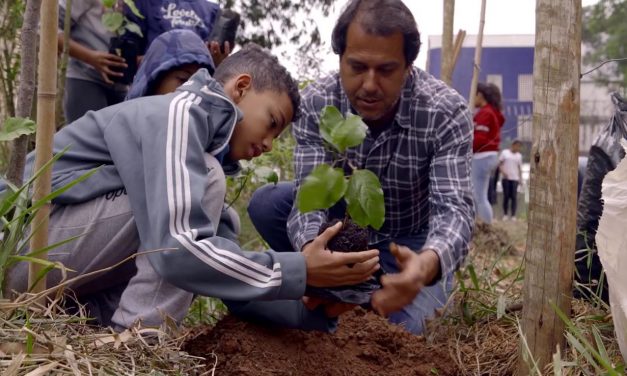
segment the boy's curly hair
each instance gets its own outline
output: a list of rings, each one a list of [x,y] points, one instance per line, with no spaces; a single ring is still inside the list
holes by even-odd
[[[252,88],[257,91],[270,90],[277,92],[285,92],[288,96],[293,107],[294,116],[292,121],[296,121],[300,114],[300,96],[297,83],[286,69],[270,51],[254,43],[248,43],[240,50],[228,56],[217,68],[214,74],[214,78],[219,82],[223,84],[233,77],[239,74],[248,74],[252,76]]]

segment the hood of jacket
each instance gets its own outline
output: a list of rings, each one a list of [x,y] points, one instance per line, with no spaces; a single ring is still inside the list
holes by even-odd
[[[211,141],[207,147],[206,151],[220,160],[227,175],[237,172],[240,168],[238,162],[229,160],[227,156],[223,161],[222,156],[228,155],[228,145],[236,125],[243,118],[243,114],[234,102],[228,97],[220,83],[213,79],[207,70],[203,68],[199,70],[185,83],[178,88],[174,93],[169,95],[177,96],[182,92],[190,92],[195,94],[202,100],[197,100],[198,106],[205,111],[207,118],[209,132],[208,136]]]
[[[211,75],[214,73],[215,67],[206,45],[199,36],[190,30],[177,29],[163,33],[152,42],[145,55],[141,63],[137,73],[126,97],[127,100],[145,96],[148,90],[155,81],[164,73],[176,67],[186,64],[196,63],[207,69]]]

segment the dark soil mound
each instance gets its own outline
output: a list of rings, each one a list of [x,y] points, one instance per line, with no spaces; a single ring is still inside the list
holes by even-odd
[[[360,308],[342,316],[337,333],[333,334],[263,327],[228,316],[216,325],[188,342],[184,349],[193,355],[207,358],[207,369],[213,369],[217,357],[216,375],[259,376],[273,376],[294,375],[298,376],[373,375],[405,376],[432,375],[456,375],[460,374],[447,348],[442,345],[429,346],[422,337],[409,334],[399,327],[390,324],[384,319]]]
[[[368,233],[367,229],[362,228],[350,220],[346,220],[343,224],[342,230],[327,243],[327,248],[332,251],[354,252],[363,251],[368,249]],[[329,227],[331,227],[340,221],[337,219],[325,223],[320,227],[319,234],[320,234]]]

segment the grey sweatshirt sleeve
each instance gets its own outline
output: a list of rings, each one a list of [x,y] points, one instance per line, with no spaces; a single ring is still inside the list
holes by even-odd
[[[257,300],[298,299],[304,294],[306,279],[306,267],[304,258],[301,253],[244,252],[232,241],[216,236],[217,223],[212,223],[202,204],[204,197],[211,197],[224,203],[224,192],[210,192],[204,155],[209,141],[215,134],[211,127],[217,123],[215,117],[208,119],[209,114],[198,105],[201,98],[190,92],[182,92],[170,99],[166,127],[163,119],[145,119],[147,126],[143,129],[128,127],[120,129],[113,124],[130,123],[135,119],[113,120],[106,134],[107,144],[117,149],[112,155],[115,165],[120,167],[120,174],[128,193],[140,236],[143,250],[161,250],[149,254],[150,261],[157,272],[169,282],[178,287],[197,294],[235,300]],[[135,150],[140,149],[137,156],[128,154],[132,147],[123,143],[130,138],[138,138]],[[136,158],[141,158],[142,163],[137,163]],[[236,121],[233,116],[228,121]],[[133,135],[125,135],[129,130]]]

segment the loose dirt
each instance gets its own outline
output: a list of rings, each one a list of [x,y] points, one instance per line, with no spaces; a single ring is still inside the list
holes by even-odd
[[[446,345],[429,345],[423,337],[410,334],[370,312],[359,308],[341,317],[338,331],[334,334],[264,327],[239,320],[229,315],[212,328],[208,328],[187,343],[184,349],[193,355],[207,358],[208,371],[216,367],[215,375],[260,376],[271,375],[275,376],[292,375],[305,376],[366,375],[412,376],[427,375],[460,375]]]

